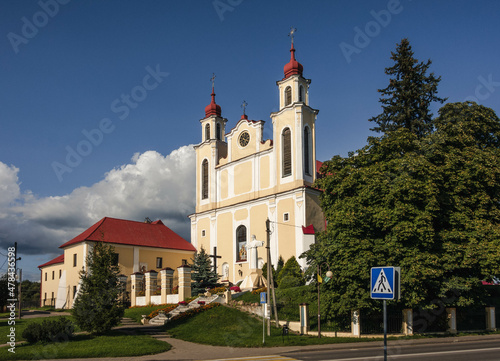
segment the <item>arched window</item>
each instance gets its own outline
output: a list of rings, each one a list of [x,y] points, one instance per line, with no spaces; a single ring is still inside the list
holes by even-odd
[[[292,171],[291,147],[291,132],[289,128],[285,128],[283,131],[282,136],[282,175],[283,177],[291,175]]]
[[[304,102],[305,97],[304,96],[304,87],[301,85],[300,84],[299,91],[299,100],[300,102]]]
[[[240,225],[236,230],[236,244],[237,254],[236,256],[237,262],[246,261],[247,259],[247,231],[245,226],[244,225]]]
[[[311,175],[310,164],[310,153],[309,149],[310,139],[310,132],[308,127],[305,127],[304,130],[304,168],[305,174],[310,175]]]
[[[291,87],[289,86],[287,86],[285,90],[285,106],[287,106],[291,104],[292,102],[292,94]]]
[[[208,197],[208,161],[206,158],[202,163],[202,199],[207,199]]]
[[[205,129],[205,140],[209,140],[210,138],[210,125],[208,124],[206,124]]]
[[[221,140],[221,127],[220,123],[217,123],[216,128],[216,136],[217,140]]]

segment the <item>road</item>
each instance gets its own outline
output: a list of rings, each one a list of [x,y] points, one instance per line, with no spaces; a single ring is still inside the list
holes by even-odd
[[[393,345],[388,347],[388,360],[415,361],[419,361],[423,360],[430,361],[500,361],[500,344],[498,339],[489,340],[446,343],[435,343],[412,345]],[[328,350],[323,350],[303,352],[292,352],[280,354],[293,360],[312,361],[383,361],[383,347],[361,347],[356,349]]]

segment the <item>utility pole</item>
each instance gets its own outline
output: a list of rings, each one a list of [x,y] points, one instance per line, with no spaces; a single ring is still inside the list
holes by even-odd
[[[267,281],[268,285],[267,289],[267,293],[266,308],[267,312],[270,312],[270,295],[272,276],[271,267],[272,267],[271,263],[270,246],[270,228],[269,226],[270,222],[268,218],[267,217],[266,224],[266,230],[267,246],[266,244],[267,252]],[[270,319],[269,317],[268,319],[266,314],[267,322],[267,335],[270,336]]]

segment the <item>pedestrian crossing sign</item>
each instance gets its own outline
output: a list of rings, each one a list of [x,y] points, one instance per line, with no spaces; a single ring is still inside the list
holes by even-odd
[[[371,287],[371,299],[399,299],[399,291],[400,269],[399,267],[372,267],[371,270],[371,279],[370,283]]]

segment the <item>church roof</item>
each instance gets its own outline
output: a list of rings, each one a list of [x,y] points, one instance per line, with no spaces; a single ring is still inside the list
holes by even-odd
[[[194,246],[162,223],[160,220],[150,223],[148,223],[105,217],[76,237],[60,246],[62,248],[85,241],[102,241],[107,243],[128,245],[192,251],[196,250]]]
[[[47,266],[60,263],[64,263],[64,254],[61,255],[43,264],[38,266],[38,268],[46,267]]]

